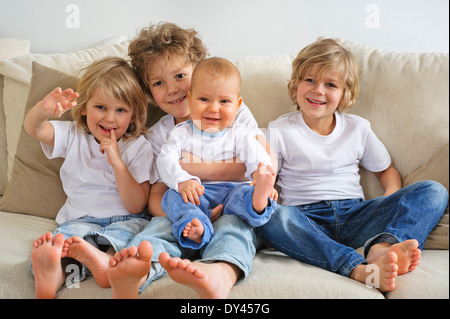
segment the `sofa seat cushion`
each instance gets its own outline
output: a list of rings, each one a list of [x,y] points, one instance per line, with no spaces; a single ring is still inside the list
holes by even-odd
[[[382,294],[375,289],[368,288],[364,285],[347,278],[329,272],[310,265],[304,264],[272,250],[264,250],[257,253],[250,277],[234,286],[229,298],[341,298],[384,298]],[[34,278],[30,269],[30,261],[33,241],[44,233],[53,232],[57,225],[54,220],[41,217],[14,213],[0,212],[0,248],[2,252],[0,259],[0,298],[35,298],[34,285]],[[139,297],[155,299],[162,298],[197,298],[196,292],[173,281],[167,276],[150,285]],[[93,277],[89,277],[79,284],[80,288],[65,288],[58,291],[57,298],[111,298],[111,288],[99,288]]]

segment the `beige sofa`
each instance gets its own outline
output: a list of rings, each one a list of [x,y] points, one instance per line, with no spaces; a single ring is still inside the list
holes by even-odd
[[[45,232],[53,231],[56,226],[55,215],[65,199],[58,176],[60,160],[47,160],[43,155],[38,144],[21,130],[24,112],[55,86],[74,86],[76,71],[98,58],[108,55],[126,56],[128,42],[107,45],[73,53],[47,55],[29,54],[29,41],[0,39],[0,193],[3,197],[0,203],[0,298],[35,298],[33,277],[30,270],[30,257],[33,240]],[[423,54],[386,52],[346,41],[341,42],[355,54],[362,68],[361,92],[356,104],[350,111],[366,118],[372,123],[373,129],[387,147],[406,184],[423,179],[435,179],[448,187],[449,167],[449,55],[435,53]],[[385,294],[350,279],[295,260],[269,249],[260,251],[255,258],[250,277],[233,288],[229,298],[449,298],[448,211],[430,235],[426,243],[421,263],[418,269],[397,279],[397,289]],[[286,86],[295,52],[289,55],[244,57],[232,60],[243,74],[242,94],[245,102],[251,109],[261,128],[267,127],[268,122],[285,113],[295,110],[288,97]],[[149,285],[139,298],[197,298],[196,294],[191,290],[173,282],[168,276]],[[111,298],[111,289],[98,287],[91,276],[77,287],[63,289],[57,294],[57,298]],[[362,181],[367,199],[381,195],[381,189],[373,176],[363,170]]]

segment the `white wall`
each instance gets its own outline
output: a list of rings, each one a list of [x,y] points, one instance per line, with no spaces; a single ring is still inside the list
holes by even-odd
[[[176,23],[184,27],[193,27],[199,31],[201,37],[209,49],[210,54],[231,58],[245,55],[294,54],[319,36],[337,37],[389,51],[430,52],[449,52],[449,0],[259,0],[76,0],[0,0],[0,38],[9,37],[27,39],[31,40],[31,53],[46,53],[67,52],[79,49],[84,49],[106,38],[121,35],[135,36],[137,31],[146,26],[151,22],[168,21]]]

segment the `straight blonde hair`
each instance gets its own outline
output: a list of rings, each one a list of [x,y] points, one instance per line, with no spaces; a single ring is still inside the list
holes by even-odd
[[[135,138],[144,133],[146,129],[145,125],[147,116],[147,101],[132,67],[124,59],[116,57],[107,57],[93,63],[83,70],[84,74],[78,85],[77,91],[79,94],[76,107],[72,109],[72,115],[76,122],[79,129],[90,133],[86,120],[86,116],[81,114],[86,108],[87,103],[97,89],[102,89],[104,93],[112,96],[133,109],[133,113],[132,122],[123,136],[125,139],[130,138]]]
[[[343,97],[340,104],[337,109],[340,112],[350,109],[354,104],[359,92],[359,84],[360,70],[352,53],[346,49],[333,39],[328,38],[316,41],[301,50],[295,59],[292,64],[292,71],[291,78],[288,83],[288,88],[290,96],[292,100],[299,110],[301,110],[297,103],[297,98],[295,94],[299,82],[304,79],[313,66],[320,65],[320,76],[329,69],[334,68],[340,73],[343,87]]]

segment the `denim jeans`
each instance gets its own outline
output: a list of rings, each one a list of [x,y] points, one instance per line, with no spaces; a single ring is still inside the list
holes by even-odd
[[[240,218],[235,215],[223,215],[213,223],[215,235],[208,244],[198,251],[202,258],[197,261],[208,262],[213,262],[222,261],[231,263],[240,269],[244,273],[244,280],[250,272],[255,254],[260,242],[252,228]],[[147,240],[152,244],[153,252],[151,269],[148,277],[146,281],[140,288],[139,292],[141,292],[152,282],[164,276],[166,272],[159,263],[158,258],[160,253],[167,252],[173,257],[188,258],[192,256],[195,251],[183,248],[179,245],[178,241],[172,234],[172,222],[166,217],[153,217],[142,232],[136,236],[130,242],[128,246],[139,246],[140,242]]]
[[[184,248],[199,249],[209,242],[214,235],[214,228],[211,222],[211,210],[220,204],[224,204],[223,215],[237,215],[251,226],[255,227],[265,224],[270,218],[275,209],[276,203],[270,199],[268,205],[262,213],[256,213],[253,208],[253,195],[254,187],[247,184],[235,183],[217,183],[213,184],[202,184],[205,188],[205,192],[200,198],[200,205],[195,205],[189,202],[185,203],[180,193],[171,189],[167,190],[162,200],[161,207],[173,223],[173,234]],[[183,236],[183,231],[191,220],[196,217],[204,225],[204,232],[201,244],[197,243],[190,239]]]
[[[114,216],[106,218],[97,218],[87,217],[65,222],[59,225],[53,234],[62,233],[66,239],[75,236],[81,237],[93,245],[98,248],[100,245],[112,246],[116,252],[126,247],[131,240],[139,233],[142,231],[149,221],[143,213],[138,215],[134,215]]]
[[[334,201],[323,201],[311,204],[295,206],[278,206],[270,221],[263,226],[256,229],[257,234],[268,244],[280,251],[300,261],[317,266],[348,277],[357,265],[366,262],[365,258],[356,252],[355,248],[364,246],[366,256],[372,245],[381,242],[397,243],[410,239],[418,240],[420,249],[422,249],[428,234],[432,230],[444,213],[448,203],[448,192],[441,184],[431,181],[424,181],[407,186],[401,189],[394,194],[365,201],[361,199],[354,199]]]

